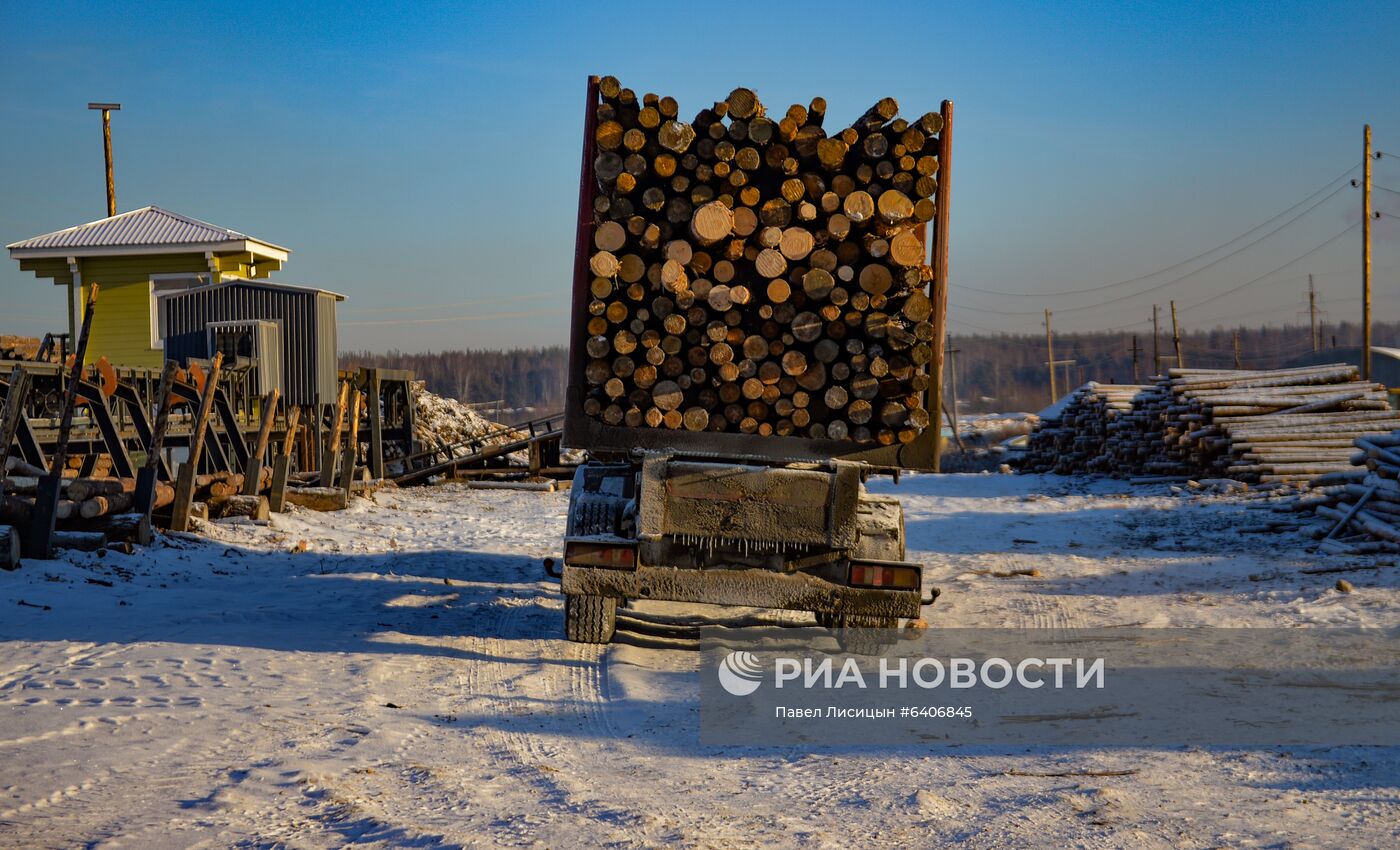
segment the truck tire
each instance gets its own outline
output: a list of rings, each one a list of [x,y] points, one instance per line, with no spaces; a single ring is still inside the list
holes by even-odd
[[[589,595],[568,594],[565,598],[565,630],[567,639],[574,642],[597,644],[609,644],[615,632],[616,622],[617,598]]]

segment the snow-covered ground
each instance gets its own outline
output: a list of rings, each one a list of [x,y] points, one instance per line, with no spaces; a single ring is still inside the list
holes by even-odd
[[[793,848],[938,847],[1395,847],[1400,840],[1400,749],[1371,747],[1265,749],[1169,748],[704,748],[697,743],[696,624],[707,614],[737,626],[799,615],[648,604],[623,612],[617,644],[603,649],[561,641],[562,599],[539,565],[558,550],[568,496],[444,487],[380,492],[339,514],[291,513],[262,526],[238,521],[209,528],[214,541],[171,537],[134,556],[70,554],[0,578],[0,847],[738,847]],[[1028,476],[916,476],[875,487],[904,497],[912,552],[944,594],[930,614],[934,626],[1297,626],[1400,623],[1400,583],[1392,569],[1348,573],[1354,593],[1333,590],[1337,576],[1299,573],[1316,562],[1300,534],[1239,535],[1262,515],[1224,497],[1180,498],[1115,482]],[[1038,577],[999,578],[978,571],[1040,570]],[[1124,776],[1051,776],[1079,771],[1136,771]]]

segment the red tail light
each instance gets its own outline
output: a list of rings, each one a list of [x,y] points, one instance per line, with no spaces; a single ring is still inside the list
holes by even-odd
[[[913,590],[919,587],[920,576],[917,568],[865,565],[852,565],[849,574],[849,584],[853,586]]]

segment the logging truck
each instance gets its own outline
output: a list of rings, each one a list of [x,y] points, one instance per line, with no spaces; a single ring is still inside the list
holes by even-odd
[[[925,593],[921,564],[907,560],[902,507],[897,498],[866,492],[868,477],[937,469],[941,396],[952,105],[907,121],[885,97],[846,129],[825,129],[826,103],[820,98],[771,116],[752,90],[741,88],[685,123],[673,98],[636,94],[609,76],[588,83],[572,295],[570,354],[563,445],[589,453],[573,479],[561,570],[566,638],[587,644],[612,641],[618,607],[642,599],[811,611],[821,625],[867,632],[919,617],[935,593]]]

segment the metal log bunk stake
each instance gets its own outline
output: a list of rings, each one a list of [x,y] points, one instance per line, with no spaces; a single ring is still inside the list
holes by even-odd
[[[71,373],[65,392],[57,445],[50,461],[49,473],[40,477],[32,519],[24,543],[24,549],[28,556],[43,559],[51,557],[59,502],[63,481],[62,472],[66,464],[73,416],[100,285],[94,282],[89,285],[89,296],[85,306]]]
[[[217,390],[224,355],[220,352],[215,354],[196,416],[191,435],[187,460],[181,466],[178,474],[170,526],[171,530],[184,532],[188,530],[198,468],[205,441],[209,420]]]

